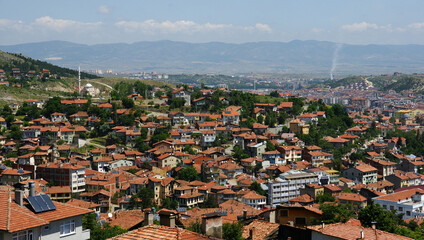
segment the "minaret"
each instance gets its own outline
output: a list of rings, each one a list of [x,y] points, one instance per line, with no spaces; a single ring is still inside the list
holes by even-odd
[[[80,67],[79,65],[78,72],[78,92],[79,96],[81,92],[81,76],[80,71]]]

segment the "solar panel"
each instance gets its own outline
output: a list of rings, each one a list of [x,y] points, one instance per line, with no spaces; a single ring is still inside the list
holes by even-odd
[[[50,198],[49,195],[45,194],[41,194],[43,195],[39,195],[27,197],[28,202],[29,202],[33,209],[36,213],[48,211],[57,209],[56,208],[56,207]]]
[[[46,203],[49,210],[55,210],[56,208],[56,207],[50,198],[49,195],[45,194],[41,195],[39,195]]]

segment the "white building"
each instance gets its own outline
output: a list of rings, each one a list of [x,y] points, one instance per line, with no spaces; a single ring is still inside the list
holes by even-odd
[[[424,190],[417,188],[412,189],[406,190],[393,193],[373,198],[374,202],[380,205],[385,209],[390,211],[391,210],[395,210],[399,213],[403,213],[403,219],[406,219],[418,217],[424,217]]]
[[[261,208],[265,207],[266,201],[266,197],[258,194],[255,192],[250,192],[242,196],[242,203],[243,203],[258,209],[263,209]]]
[[[268,183],[268,203],[273,207],[282,203],[286,203],[291,199],[295,197],[300,196],[300,189],[305,187],[305,185],[313,183],[318,183],[318,175],[301,171],[293,170],[289,171],[279,175],[280,176],[273,181]]]

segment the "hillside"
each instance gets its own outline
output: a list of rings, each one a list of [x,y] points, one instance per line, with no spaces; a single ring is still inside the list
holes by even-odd
[[[323,84],[311,86],[312,87],[324,87],[337,88],[342,87],[347,88],[351,88],[353,84],[357,84],[361,83],[366,82],[372,87],[376,88],[379,90],[384,91],[393,90],[397,92],[407,91],[411,91],[417,93],[424,93],[424,75],[408,75],[400,74],[402,75],[392,76],[385,75],[379,76],[372,76],[368,77],[358,76],[347,77],[339,80],[330,80],[323,83]]]
[[[86,69],[111,69],[115,72],[120,71],[134,72],[141,71],[153,71],[165,73],[249,73],[253,72],[260,73],[268,72],[273,73],[313,73],[330,75],[334,59],[335,66],[334,76],[346,75],[371,74],[383,74],[396,72],[411,73],[419,73],[424,72],[424,45],[341,45],[333,42],[313,41],[296,41],[288,42],[260,42],[236,44],[219,42],[199,43],[176,42],[172,41],[138,42],[130,44],[123,43],[87,45],[61,41],[55,41],[4,46],[0,46],[0,50],[12,52],[17,52],[61,66],[72,68],[79,65]],[[334,55],[337,48],[338,54]]]
[[[47,62],[38,60],[25,56],[21,54],[9,53],[0,51],[0,69],[3,69],[7,75],[12,75],[12,68],[19,68],[21,72],[26,73],[29,71],[35,71],[36,73],[41,72],[45,69],[49,70],[51,74],[56,75],[63,77],[78,77],[78,71],[62,67],[57,66]],[[100,78],[95,75],[82,72],[81,75],[82,78],[90,78],[88,79],[96,78]]]

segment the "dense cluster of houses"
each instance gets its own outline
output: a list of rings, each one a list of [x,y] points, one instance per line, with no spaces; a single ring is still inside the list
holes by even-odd
[[[203,221],[205,234],[215,223],[243,221],[245,225],[243,236],[258,239],[269,239],[281,236],[280,224],[289,229],[298,226],[307,226],[304,230],[317,239],[327,236],[340,237],[334,229],[345,228],[359,233],[358,225],[349,223],[316,227],[311,225],[311,219],[320,217],[322,213],[316,201],[317,197],[324,194],[334,196],[338,204],[344,204],[356,212],[373,200],[388,210],[396,210],[404,214],[403,219],[424,218],[424,163],[422,156],[406,155],[399,150],[409,144],[404,137],[385,138],[391,129],[423,131],[423,127],[416,120],[423,116],[424,110],[419,108],[397,110],[394,115],[382,116],[370,109],[348,112],[356,124],[341,136],[323,138],[336,149],[359,140],[375,122],[381,133],[376,139],[368,139],[362,147],[367,153],[364,161],[352,161],[347,154],[342,157],[342,169],[335,170],[332,151],[313,145],[306,145],[298,136],[308,134],[311,127],[327,117],[324,111],[306,112],[288,119],[285,125],[290,132],[282,133],[282,126],[271,127],[260,123],[253,123],[252,128],[240,127],[242,107],[231,105],[227,99],[221,98],[229,105],[221,113],[187,112],[182,111],[159,114],[154,117],[142,115],[130,126],[119,126],[108,120],[112,132],[124,141],[118,143],[101,145],[95,144],[95,148],[88,148],[87,133],[93,130],[100,117],[81,110],[68,116],[64,113],[56,112],[47,117],[40,117],[24,123],[20,120],[8,122],[0,116],[0,125],[5,134],[11,126],[18,126],[22,133],[22,139],[12,139],[0,135],[1,154],[0,181],[2,188],[0,203],[15,213],[7,221],[18,221],[19,215],[30,215],[39,222],[27,228],[18,224],[14,227],[0,225],[0,236],[21,235],[45,236],[56,228],[51,224],[57,221],[60,237],[75,232],[74,239],[87,237],[81,227],[81,215],[91,212],[98,212],[99,219],[133,231],[117,239],[167,230],[185,228],[197,221]],[[146,187],[154,190],[154,203],[160,206],[167,197],[178,202],[177,210],[129,210],[130,197]],[[52,212],[35,212],[29,200],[22,200],[22,196],[36,196],[46,194],[55,203],[58,217],[53,219],[46,216]],[[254,114],[265,117],[268,112],[290,112],[294,103],[285,101],[280,104],[255,103]],[[172,97],[185,99],[185,105],[200,104],[208,99],[213,90],[204,91],[204,96],[197,99],[190,99],[190,90],[179,88],[172,91]],[[188,167],[193,167],[202,180],[187,181],[176,178],[179,172]],[[169,129],[169,138],[154,143],[150,142],[158,129]],[[137,140],[143,132],[147,132],[147,138],[142,140],[152,148],[145,151],[136,150]],[[80,107],[87,103],[87,99],[78,98],[60,101],[63,106],[73,105]],[[209,198],[213,198],[219,208],[198,208]],[[134,109],[117,108],[117,116],[132,114]],[[114,111],[111,103],[98,103],[96,107],[110,111]],[[25,103],[43,108],[43,101],[28,99]],[[240,160],[233,156],[235,147],[245,154]],[[159,219],[163,228],[150,225],[152,219]],[[253,187],[256,183],[266,194],[261,196]],[[186,230],[181,229],[182,234],[205,237]],[[11,109],[16,112],[20,104],[10,104]],[[375,229],[365,229],[365,235],[372,234]],[[223,137],[229,141],[221,144]],[[17,199],[8,204],[7,199]],[[10,153],[26,153],[17,156]],[[380,234],[391,235],[378,230]]]

